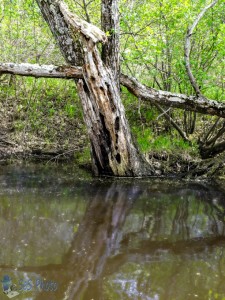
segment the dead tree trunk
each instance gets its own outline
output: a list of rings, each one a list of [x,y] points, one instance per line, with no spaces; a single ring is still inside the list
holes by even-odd
[[[107,43],[107,38],[104,32],[92,25],[82,20],[77,16],[69,11],[67,7],[64,3],[53,0],[36,0],[46,21],[58,42],[62,52],[67,62],[71,64],[71,57],[73,56],[75,64],[80,65],[83,61],[83,72],[84,80],[79,80],[78,85],[79,96],[82,102],[84,117],[85,122],[87,126],[92,149],[93,163],[93,168],[96,175],[125,176],[144,176],[152,174],[151,168],[133,144],[131,133],[125,115],[124,109],[120,98],[120,94],[118,85],[119,79],[116,71],[104,65],[102,61],[96,45],[98,42]],[[64,47],[68,42],[70,46]],[[79,46],[75,47],[77,42]],[[82,52],[82,57],[79,56]],[[77,61],[74,59],[78,57]]]

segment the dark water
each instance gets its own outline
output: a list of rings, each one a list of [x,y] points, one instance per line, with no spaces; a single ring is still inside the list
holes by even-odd
[[[9,275],[20,294],[13,299],[39,300],[61,299],[106,300],[138,300],[163,299],[167,300],[206,299],[225,299],[225,191],[222,186],[196,183],[172,182],[145,180],[140,181],[130,180],[107,181],[87,179],[86,174],[81,174],[70,167],[54,166],[9,166],[0,168],[0,278]],[[8,299],[1,289],[0,290],[0,299]]]

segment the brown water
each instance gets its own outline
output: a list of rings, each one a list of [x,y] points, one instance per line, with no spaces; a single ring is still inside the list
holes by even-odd
[[[206,299],[225,299],[225,192],[221,186],[197,183],[193,184],[173,181],[133,180],[94,180],[67,166],[29,166],[0,167],[0,278],[9,275],[20,294],[12,299],[41,300],[61,299],[104,300],[138,300],[163,299],[167,300]],[[0,288],[0,300],[8,298]]]

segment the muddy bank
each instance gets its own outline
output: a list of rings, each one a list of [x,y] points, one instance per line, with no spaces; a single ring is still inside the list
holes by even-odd
[[[156,153],[149,153],[149,162],[153,165],[155,169],[156,175],[163,176],[176,176],[180,178],[193,179],[204,179],[202,180],[209,179],[225,179],[225,153],[219,155],[213,158],[203,160],[198,157],[194,158],[189,156],[184,157],[182,154],[168,154],[164,153],[164,155],[159,155]]]

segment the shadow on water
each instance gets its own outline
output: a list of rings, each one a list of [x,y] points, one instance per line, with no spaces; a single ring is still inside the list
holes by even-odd
[[[9,274],[16,284],[31,282],[30,291],[25,291],[25,284],[17,299],[81,299],[85,300],[148,299],[225,299],[225,193],[222,187],[203,184],[192,184],[175,182],[143,181],[114,181],[84,180],[76,174],[61,170],[56,172],[54,168],[49,170],[33,167],[29,167],[21,170],[13,168],[1,173],[0,196],[0,244],[2,250],[0,254],[0,275]],[[35,283],[38,277],[58,283],[56,291],[47,291],[37,290]]]

